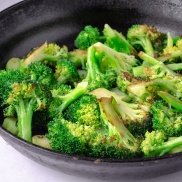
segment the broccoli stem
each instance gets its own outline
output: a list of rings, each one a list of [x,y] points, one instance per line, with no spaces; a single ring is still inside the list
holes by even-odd
[[[170,59],[174,59],[177,58],[182,57],[182,51],[181,50],[177,50],[172,52],[159,57],[158,58],[159,61],[164,62]]]
[[[175,63],[173,64],[167,64],[166,66],[173,71],[178,71],[182,70],[182,63]]]
[[[151,150],[151,153],[157,154],[154,156],[162,156],[167,153],[173,149],[182,145],[182,136],[178,137],[175,137],[174,139],[166,141],[165,143],[164,141],[164,144],[157,146],[151,147],[150,152]]]
[[[30,142],[32,141],[32,121],[33,113],[34,101],[36,100],[32,99],[29,101],[27,101],[27,102],[22,99],[19,99],[19,105],[15,106],[16,111],[18,116],[18,136],[23,139]]]
[[[163,63],[164,62],[159,61],[156,59],[145,53],[141,51],[140,51],[138,55],[142,60],[146,62],[150,65],[154,66],[155,65],[160,65],[163,70],[164,70],[169,74],[175,76],[176,74]]]
[[[69,93],[63,96],[58,96],[58,99],[59,97],[62,101],[62,103],[59,109],[60,109],[61,112],[67,108],[70,104],[81,96],[85,93],[86,93],[87,89],[88,83],[87,81],[83,81],[81,82]]]
[[[162,91],[160,91],[159,90],[158,95],[170,105],[176,109],[180,111],[182,111],[182,102],[178,99],[171,95],[166,92]]]

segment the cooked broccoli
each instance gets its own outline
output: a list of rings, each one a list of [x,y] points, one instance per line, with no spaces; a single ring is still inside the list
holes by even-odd
[[[80,97],[69,105],[67,109],[65,110],[64,115],[65,119],[81,125],[82,124],[90,126],[94,126],[98,128],[100,124],[100,117],[99,104],[98,104],[95,96],[87,94],[84,94],[84,95]]]
[[[99,29],[96,27],[92,27],[91,25],[87,25],[77,36],[75,40],[75,45],[78,49],[85,50],[87,49],[92,45],[97,42],[99,42],[105,40],[105,37],[100,35]]]
[[[134,47],[139,45],[140,46],[142,47],[146,54],[150,54],[149,55],[154,57],[155,55],[154,49],[152,43],[153,42],[162,34],[154,27],[146,25],[142,25],[136,24],[138,25],[133,25],[132,27],[128,29],[127,38],[128,40]]]
[[[122,52],[126,54],[131,54],[137,56],[137,52],[133,46],[127,41],[125,37],[122,33],[117,31],[117,30],[112,29],[108,24],[105,24],[104,26],[103,33],[106,39],[107,40],[103,43],[105,44],[111,48],[119,52]]]
[[[177,61],[181,62],[182,54],[182,46],[181,42],[182,44],[182,39],[178,39],[174,45],[173,39],[168,31],[167,44],[165,48],[164,48],[162,53],[158,58],[159,61],[166,62],[179,62]]]
[[[167,137],[172,137],[181,136],[182,134],[182,113],[178,111],[171,107],[163,101],[161,100],[157,101],[155,101],[152,105],[151,109],[152,117],[153,129],[156,130],[162,131]]]
[[[50,104],[49,109],[50,114],[52,118],[56,117],[60,118],[62,116],[62,112],[73,102],[81,96],[86,93],[88,85],[88,82],[81,82],[73,89],[69,89],[69,87],[65,85],[66,86],[62,86],[62,88],[54,89],[50,92],[52,92],[53,100]]]
[[[75,50],[68,52],[68,60],[73,63],[74,63],[77,68],[84,69],[86,68],[87,56],[87,51],[85,50],[75,49]]]
[[[63,153],[75,154],[80,155],[86,155],[94,157],[111,158],[133,158],[141,155],[139,148],[139,142],[127,129],[124,125],[115,111],[112,105],[112,98],[103,98],[99,100],[100,107],[97,107],[96,107],[94,112],[98,109],[98,113],[100,108],[101,112],[101,120],[99,119],[100,124],[93,121],[92,126],[90,121],[88,121],[90,124],[83,122],[74,122],[66,120],[62,117],[53,121],[48,124],[48,134],[45,135],[49,140],[52,148]],[[88,109],[88,114],[92,114],[92,109]],[[83,102],[81,106],[86,105],[88,104]],[[87,96],[88,97],[93,98],[93,96]],[[97,102],[96,100],[90,102]]]
[[[21,61],[19,68],[21,70],[23,70],[27,68],[29,64],[39,61],[49,65],[51,66],[55,66],[56,62],[61,60],[63,59],[67,59],[68,57],[68,48],[65,46],[61,47],[58,45],[54,43],[49,43],[45,42],[44,44],[37,48],[36,48],[32,51],[23,59]]]
[[[5,118],[3,122],[2,127],[13,134],[17,136],[18,134],[17,119],[18,118],[10,117],[9,118]]]
[[[115,93],[110,91],[103,88],[101,88],[94,90],[89,93],[95,95],[98,99],[104,97],[108,98],[112,97],[114,98],[113,105],[114,108],[120,117],[122,121],[130,131],[132,134],[137,135],[143,135],[146,130],[150,130],[151,129],[151,125],[150,112],[149,114],[151,104],[144,102],[139,101],[134,103],[135,102],[130,103],[123,101],[121,96]]]
[[[182,136],[176,137],[174,139],[170,140],[168,140],[164,133],[156,130],[156,131],[149,132],[147,131],[145,135],[145,138],[141,144],[141,150],[143,151],[144,155],[144,157],[151,157],[162,156],[166,154],[172,150],[173,149],[182,145]]]
[[[77,70],[76,66],[72,62],[65,60],[61,60],[63,61],[58,61],[55,67],[55,72],[54,74],[58,82],[58,84],[69,84],[74,85],[74,83],[79,81],[80,79],[80,77]]]
[[[50,68],[41,62],[34,62],[30,64],[29,65],[26,71],[26,72],[30,77],[30,79],[36,82],[39,82],[45,85],[51,89],[55,87],[57,83],[57,81],[51,68]]]
[[[26,76],[25,78],[21,78],[21,80],[16,80],[12,83],[10,84],[8,83],[0,84],[0,96],[2,100],[2,104],[1,105],[5,107],[9,107],[11,106],[16,112],[17,117],[18,121],[18,135],[19,137],[28,141],[31,142],[32,138],[32,117],[34,112],[38,110],[41,110],[47,107],[50,102],[52,97],[50,92],[44,85],[38,84],[32,81],[26,80],[25,81]],[[1,75],[1,80],[4,79],[4,81],[8,82],[9,72],[6,73],[8,74]],[[3,90],[7,90],[4,93]],[[14,79],[16,76],[15,74]]]
[[[6,70],[18,69],[20,64],[20,59],[18,58],[12,57],[14,58],[9,59],[7,63],[6,64]]]

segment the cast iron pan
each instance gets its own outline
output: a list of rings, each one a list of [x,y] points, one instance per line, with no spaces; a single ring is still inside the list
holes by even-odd
[[[78,32],[86,25],[91,25],[100,27],[101,29],[106,22],[112,27],[124,33],[132,24],[144,24],[153,25],[160,30],[166,32],[170,31],[173,35],[180,35],[182,32],[182,1],[158,0],[101,0],[99,1],[95,0],[26,0],[0,13],[0,68],[4,68],[6,61],[12,57],[17,57],[21,58],[29,52],[31,48],[37,47],[46,41],[51,42],[55,42],[61,45],[66,44],[70,50],[74,48],[73,42]],[[67,174],[94,179],[113,181],[125,181],[128,179],[145,179],[172,173],[182,170],[182,153],[161,157],[146,159],[122,160],[118,160],[100,159],[68,155],[59,153],[41,148],[26,142],[14,136],[0,127],[0,134],[7,142],[20,152],[26,156],[43,165]],[[0,126],[3,120],[2,113]]]

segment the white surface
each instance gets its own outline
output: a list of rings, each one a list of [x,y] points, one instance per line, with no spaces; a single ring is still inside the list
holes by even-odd
[[[83,179],[71,176],[70,176],[57,172],[45,167],[38,164],[19,153],[14,149],[10,146],[0,137],[0,182],[38,182],[36,181],[43,182],[91,182],[91,180]],[[182,182],[182,172],[177,173],[158,178],[147,180],[143,180],[146,182]],[[20,0],[0,0],[0,11],[1,11],[6,8],[15,3],[20,2]],[[92,182],[101,182],[99,181],[93,181],[92,179]]]

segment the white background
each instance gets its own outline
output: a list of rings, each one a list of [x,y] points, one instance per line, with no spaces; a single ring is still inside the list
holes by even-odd
[[[54,182],[101,182],[99,181],[95,181],[86,179],[78,178],[73,176],[69,176],[62,173],[57,172],[45,167],[38,164],[19,153],[14,149],[10,146],[0,137],[0,182]],[[182,171],[177,173],[165,176],[158,178],[147,180],[143,180],[146,182],[182,182]],[[0,0],[0,11],[18,2],[20,2],[20,0]]]

